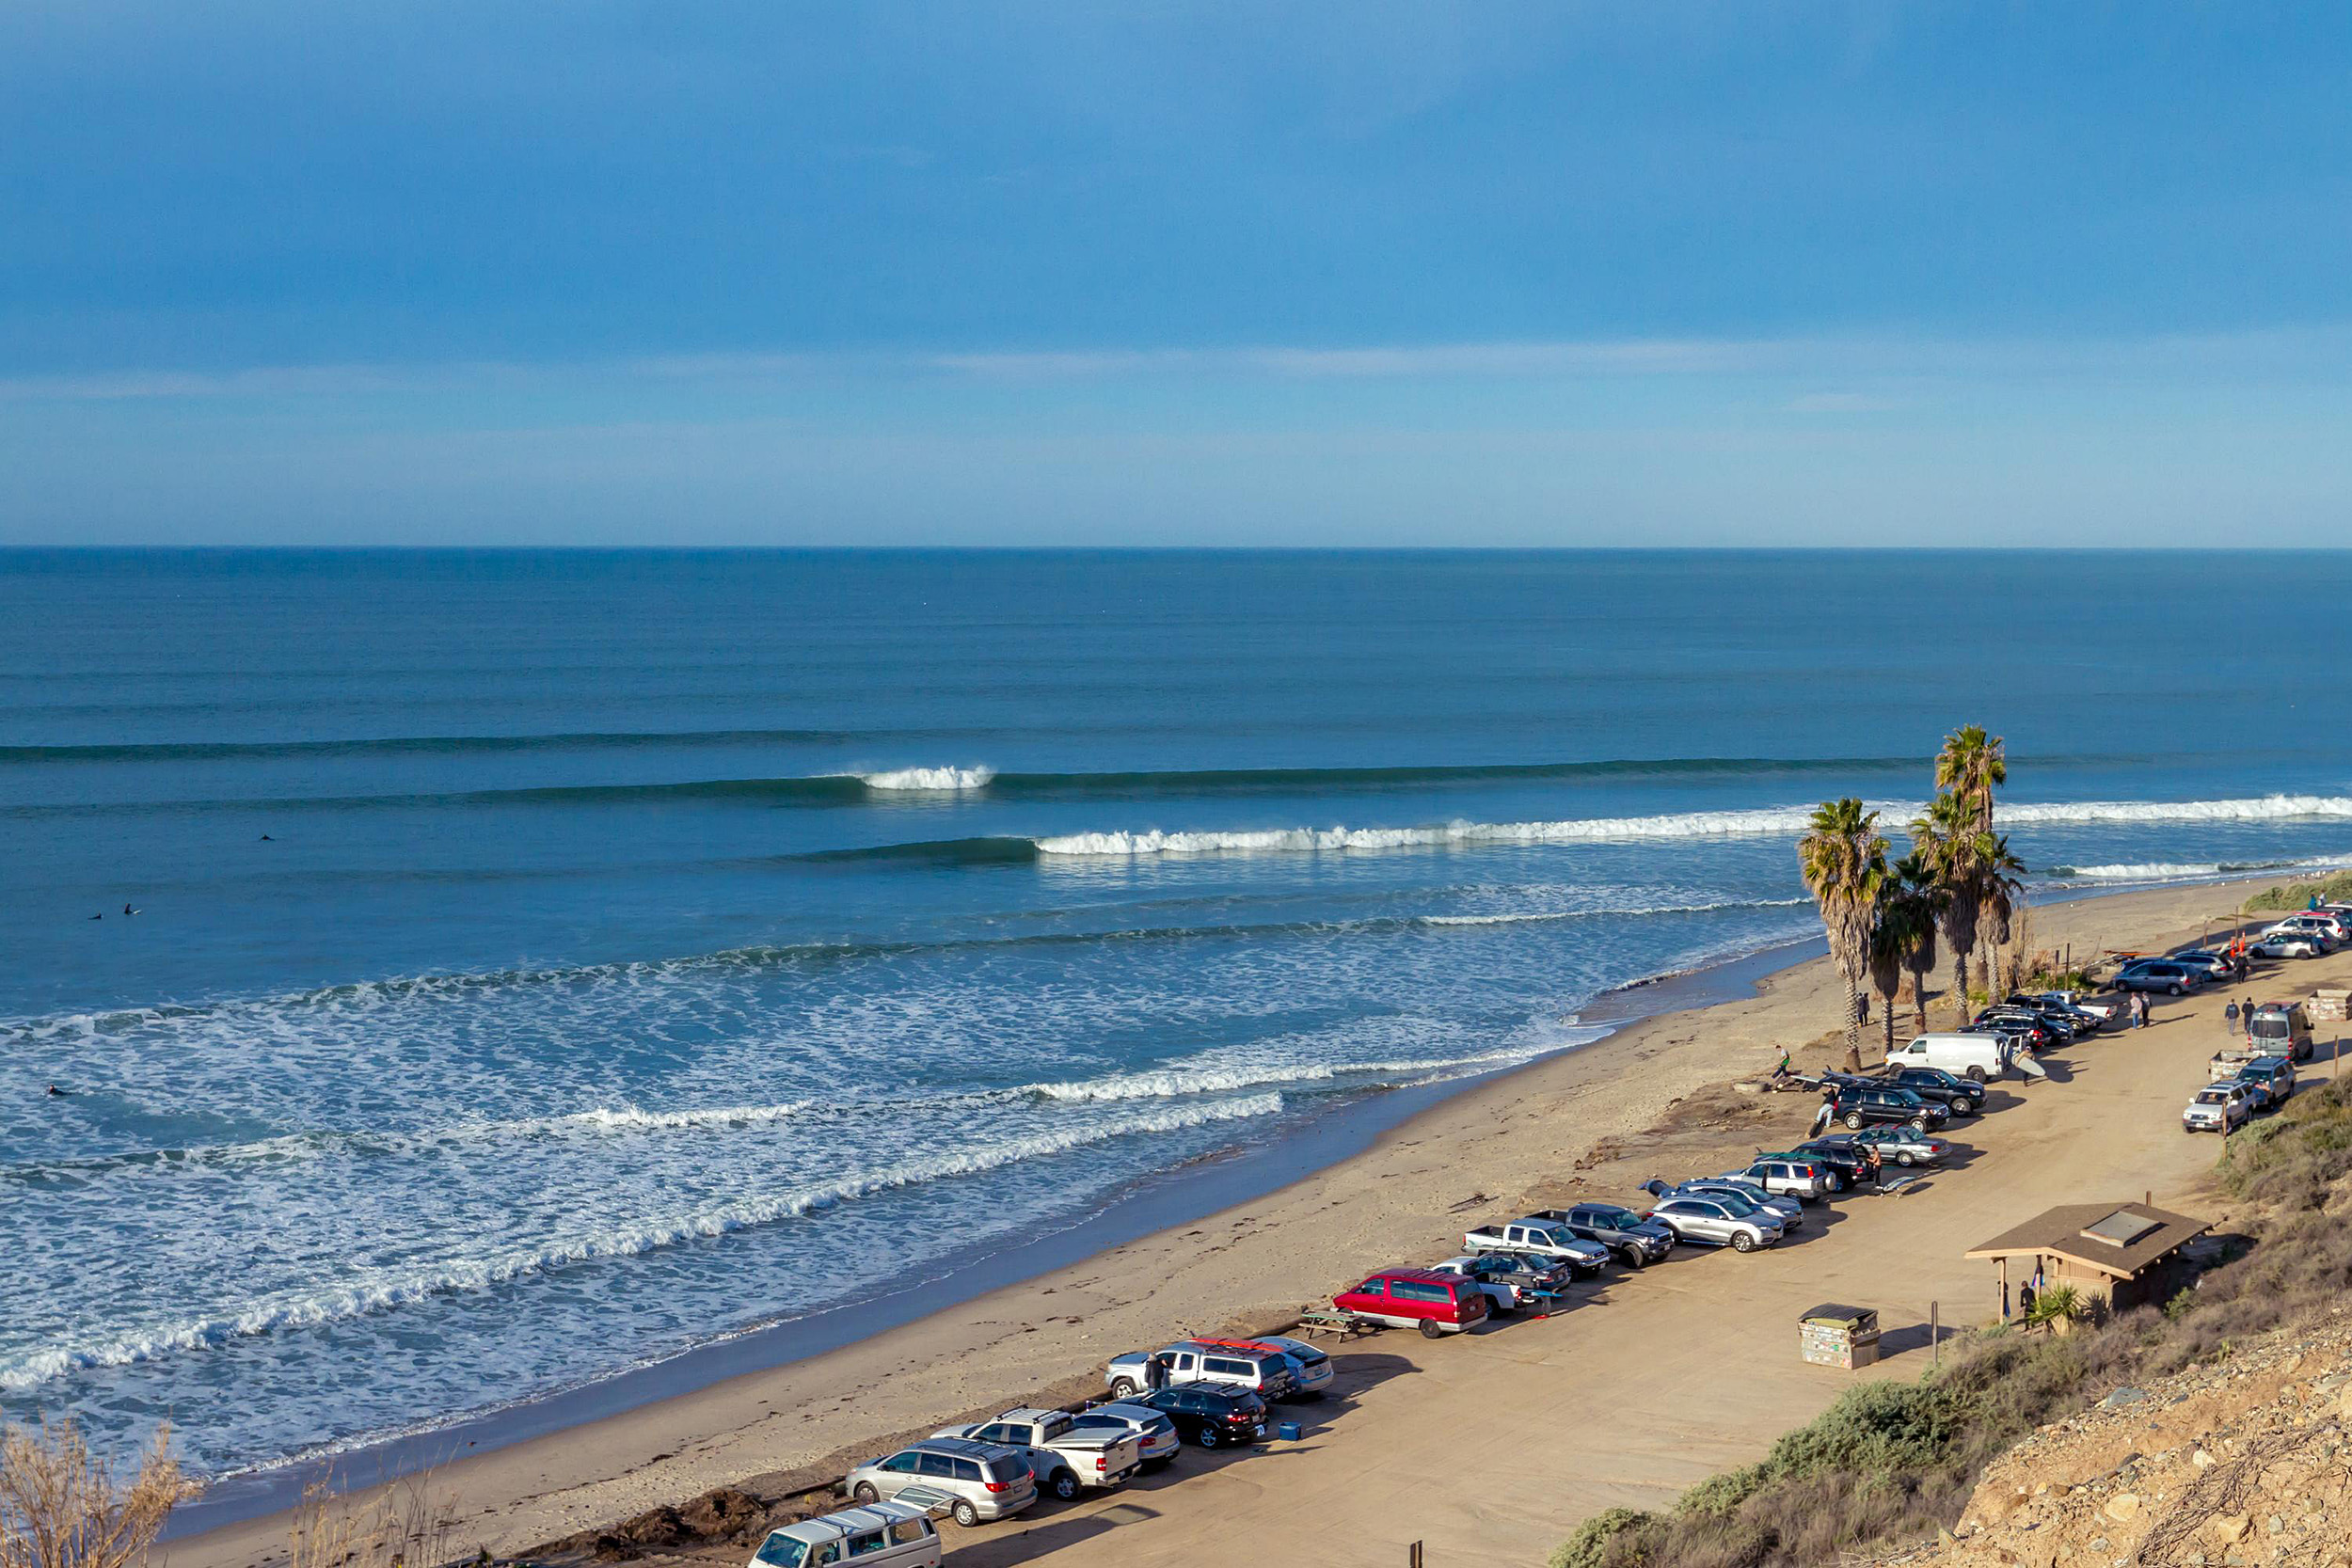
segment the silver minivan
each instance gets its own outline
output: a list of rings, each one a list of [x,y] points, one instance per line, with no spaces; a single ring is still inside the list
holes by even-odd
[[[957,1524],[967,1526],[1014,1515],[1033,1504],[1037,1495],[1036,1481],[1028,1462],[1020,1452],[1003,1445],[962,1438],[930,1438],[851,1469],[844,1484],[860,1504],[896,1497],[915,1488],[946,1495]]]
[[[853,1561],[863,1568],[937,1568],[943,1559],[941,1543],[925,1501],[948,1502],[944,1493],[932,1497],[914,1488],[905,1500],[885,1500],[784,1527],[769,1532],[748,1568],[826,1568]]]

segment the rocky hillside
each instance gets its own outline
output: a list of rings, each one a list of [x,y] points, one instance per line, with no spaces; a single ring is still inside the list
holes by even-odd
[[[2230,1565],[2352,1566],[2352,1325],[2341,1309],[2323,1330],[2275,1336],[2141,1386],[2119,1387],[2090,1410],[2040,1430],[1991,1464],[1955,1528],[1936,1544],[1880,1560],[1891,1568],[2062,1568],[2066,1565]]]

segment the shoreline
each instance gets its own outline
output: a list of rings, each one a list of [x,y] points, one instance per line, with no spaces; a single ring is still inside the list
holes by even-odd
[[[1129,1243],[1280,1191],[1367,1152],[1384,1137],[1447,1101],[1564,1056],[1586,1052],[1653,1017],[1736,1001],[1760,979],[1805,961],[1824,940],[1812,935],[1628,983],[1601,993],[1575,1015],[1577,1027],[1605,1027],[1607,1034],[1480,1073],[1354,1095],[1314,1110],[1279,1132],[1137,1179],[1056,1228],[1009,1249],[961,1249],[918,1279],[854,1296],[556,1390],[226,1474],[175,1512],[164,1540],[179,1543],[283,1513],[299,1504],[309,1488],[335,1477],[360,1490],[575,1429],[857,1344],[998,1290],[1012,1288]]]
[[[971,1412],[986,1414],[1025,1397],[1073,1398],[1090,1389],[1105,1354],[1185,1333],[1270,1326],[1356,1269],[1450,1244],[1462,1193],[1500,1212],[1549,1186],[1561,1196],[1581,1172],[1653,1129],[1678,1104],[1836,1026],[1843,994],[1821,958],[1796,956],[1813,938],[1610,994],[1660,1005],[1628,1007],[1625,1023],[1602,1038],[1489,1074],[1432,1086],[1427,1104],[1400,1106],[1396,1090],[1362,1101],[1399,1113],[1347,1132],[1355,1149],[1225,1206],[944,1301],[928,1294],[935,1281],[902,1293],[917,1310],[793,1360],[731,1370],[716,1380],[467,1453],[453,1428],[430,1434],[453,1460],[433,1475],[463,1520],[458,1536],[512,1552],[723,1485],[748,1483],[771,1497],[817,1480],[840,1452],[869,1452]],[[2082,911],[2099,910],[2099,925],[2175,930],[2230,893],[2270,885],[2263,879],[2145,889],[2090,891],[2033,907],[2042,925],[2089,927]],[[171,1548],[199,1565],[261,1562],[283,1552],[284,1520],[249,1495],[232,1521],[190,1509]],[[1034,1245],[1086,1234],[1109,1210]],[[1498,1135],[1519,1120],[1535,1124],[1526,1134]],[[354,1456],[339,1456],[335,1468],[352,1477]]]

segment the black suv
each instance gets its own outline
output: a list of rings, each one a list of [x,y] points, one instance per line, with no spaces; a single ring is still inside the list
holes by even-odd
[[[1606,1247],[1625,1267],[1637,1270],[1666,1258],[1675,1246],[1675,1233],[1668,1227],[1620,1206],[1597,1203],[1577,1205],[1565,1211],[1549,1211],[1537,1216],[1565,1226],[1572,1234]]]
[[[1905,1087],[1843,1087],[1834,1103],[1834,1117],[1851,1131],[1869,1125],[1907,1124],[1922,1131],[1944,1125],[1950,1114],[1943,1104],[1932,1104]]]
[[[1917,1067],[1903,1067],[1887,1074],[1884,1081],[1890,1086],[1904,1088],[1931,1102],[1944,1104],[1954,1115],[1976,1115],[1981,1112],[1986,1097],[1986,1086],[1939,1069]]]
[[[1229,1443],[1247,1443],[1263,1437],[1268,1408],[1264,1401],[1252,1391],[1189,1383],[1160,1389],[1136,1402],[1166,1415],[1183,1438],[1208,1449]]]

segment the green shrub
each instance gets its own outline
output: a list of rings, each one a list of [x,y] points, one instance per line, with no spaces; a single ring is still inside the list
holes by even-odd
[[[2336,872],[2320,880],[2297,882],[2270,888],[2249,898],[2244,906],[2250,911],[2292,911],[2307,908],[2314,897],[2324,902],[2352,898],[2352,870]]]
[[[1587,1520],[1549,1556],[1549,1568],[1629,1568],[1651,1560],[1642,1552],[1645,1538],[1658,1525],[1655,1515],[1618,1506]]]

